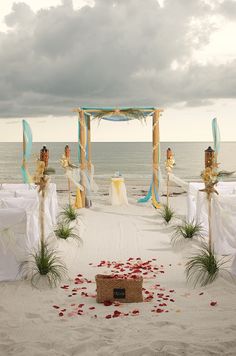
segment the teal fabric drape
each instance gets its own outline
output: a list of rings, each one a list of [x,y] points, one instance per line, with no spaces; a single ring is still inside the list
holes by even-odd
[[[31,179],[29,174],[25,168],[24,163],[25,162],[29,159],[31,154],[33,137],[32,136],[32,132],[30,126],[26,120],[24,120],[22,121],[23,129],[23,148],[24,146],[23,153],[23,163],[21,167],[21,171],[24,183],[30,183]]]
[[[219,155],[220,147],[220,132],[219,127],[217,121],[217,120],[215,117],[212,121],[212,130],[214,145],[214,149],[217,155],[218,153]]]

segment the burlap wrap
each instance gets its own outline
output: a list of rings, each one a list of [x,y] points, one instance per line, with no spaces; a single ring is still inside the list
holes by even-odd
[[[115,301],[115,300],[126,303],[135,303],[143,301],[142,290],[143,278],[141,277],[123,279],[125,278],[115,278],[111,275],[107,275],[97,274],[95,278],[97,286],[97,299],[96,299],[98,303],[102,303],[106,301]]]

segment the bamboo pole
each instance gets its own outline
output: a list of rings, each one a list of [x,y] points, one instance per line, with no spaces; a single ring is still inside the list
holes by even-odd
[[[43,188],[41,192],[40,203],[40,221],[41,239],[41,244],[44,244],[45,240],[45,188]]]
[[[87,118],[87,121],[88,132],[87,136],[88,152],[88,167],[89,175],[91,175],[91,168],[92,162],[91,158],[92,154],[91,147],[91,120],[89,115]]]
[[[79,116],[80,134],[80,168],[82,172],[85,170],[86,166],[86,156],[85,139],[86,135],[85,124],[84,112],[85,111],[81,110],[79,112]],[[85,197],[86,193],[85,188],[86,190],[85,183],[85,179],[83,173],[82,175],[82,179],[81,184],[85,190],[81,191],[82,205],[82,207],[85,207]]]
[[[158,179],[159,161],[158,159],[159,155],[159,122],[160,110],[155,109],[153,116],[153,190],[155,187],[157,192],[158,190]],[[154,196],[152,196],[152,200],[154,204]]]
[[[211,215],[211,193],[209,193],[208,198],[208,220],[209,236],[209,248],[211,252],[212,250],[212,232],[211,217],[212,213]]]
[[[167,207],[169,207],[169,172],[167,172]]]
[[[64,151],[65,156],[68,162],[69,165],[70,162],[70,147],[67,145],[66,144]],[[69,204],[71,207],[71,183],[69,178],[67,179],[68,183],[68,196]]]

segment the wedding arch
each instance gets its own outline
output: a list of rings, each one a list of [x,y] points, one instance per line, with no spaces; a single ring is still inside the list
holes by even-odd
[[[152,128],[153,155],[152,166],[153,169],[152,174],[152,179],[149,190],[146,197],[139,199],[139,202],[145,202],[151,199],[154,207],[159,208],[159,197],[158,190],[159,192],[160,172],[160,150],[159,127],[159,122],[160,116],[163,111],[164,110],[153,107],[119,107],[121,108],[113,107],[107,107],[103,108],[95,107],[83,107],[72,110],[78,114],[78,158],[80,165],[81,172],[87,172],[87,176],[91,178],[92,172],[92,162],[91,139],[91,119],[104,120],[108,120],[114,122],[128,121],[134,119],[143,120],[151,116],[153,121]],[[86,174],[81,174],[81,185],[85,188],[81,192],[82,207],[85,207],[86,195],[86,188],[87,184],[86,179]]]

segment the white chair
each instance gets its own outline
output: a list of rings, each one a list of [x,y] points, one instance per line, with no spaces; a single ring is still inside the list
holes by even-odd
[[[205,202],[203,204],[205,193],[198,192],[200,189],[204,189],[204,183],[194,182],[191,183],[189,183],[189,185],[187,197],[187,217],[188,221],[194,221],[203,222],[205,226],[206,216]],[[236,182],[219,182],[215,187],[219,194],[227,195],[231,195],[236,193]],[[201,213],[202,210],[202,215]]]
[[[7,183],[3,183],[1,186],[1,189],[4,190],[12,191],[19,190],[26,190],[35,189],[36,187],[36,185],[34,184],[26,184],[22,183],[16,184]]]
[[[199,190],[204,188],[204,183],[192,182],[190,184],[189,182],[187,197],[187,219],[189,222],[194,221],[196,221],[196,217],[197,203],[196,205],[197,198],[197,194]]]
[[[27,234],[27,215],[24,209],[0,209],[0,281],[9,281],[13,280],[20,279],[19,268],[20,263],[26,259],[29,252],[31,252],[33,247],[35,247],[35,241],[32,242],[29,238]]]
[[[212,201],[212,214],[211,218],[212,222],[212,236],[215,250],[218,254],[225,255],[231,254],[236,255],[236,195],[220,195],[218,196],[214,195]]]
[[[37,200],[21,198],[15,198],[17,197],[13,198],[9,198],[1,199],[0,202],[0,208],[3,209],[24,209],[27,215],[27,235],[28,239],[32,242],[37,242],[39,239],[39,204]]]
[[[38,194],[37,190],[16,190],[15,193],[15,197],[20,197],[28,199],[33,199],[38,200]],[[1,195],[1,191],[0,193]]]
[[[0,190],[0,199],[3,198],[8,198],[13,197],[15,196],[15,192],[14,191],[10,191]]]
[[[56,184],[54,183],[50,183],[49,186],[46,198],[46,200],[48,204],[48,208],[51,216],[52,224],[55,225],[56,225],[57,221],[58,207],[58,201],[57,197]]]
[[[127,196],[126,189],[124,181],[125,180],[121,177],[117,178],[112,178],[109,192],[111,203],[112,205],[117,206],[124,205],[128,205],[128,201]]]

